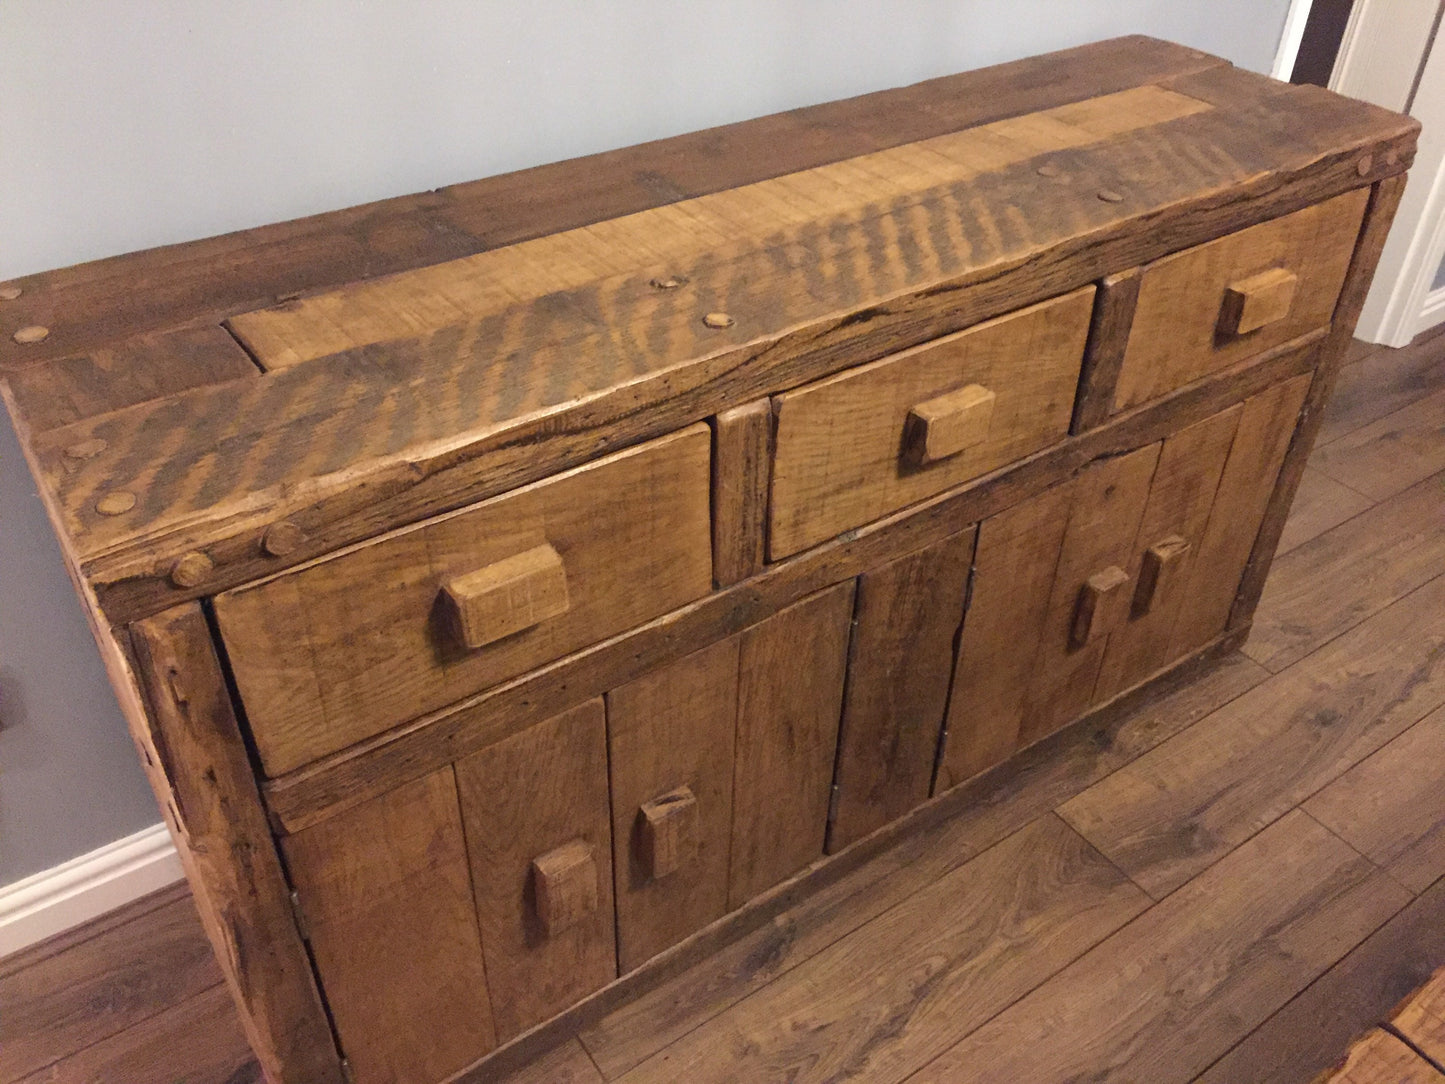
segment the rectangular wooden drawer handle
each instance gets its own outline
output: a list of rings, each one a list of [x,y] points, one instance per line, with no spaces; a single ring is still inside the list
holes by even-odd
[[[643,865],[652,881],[661,879],[677,871],[682,864],[684,853],[694,836],[697,819],[697,801],[689,787],[683,786],[642,804],[640,811],[641,844]]]
[[[567,611],[569,604],[566,575],[561,557],[551,545],[544,544],[470,573],[451,578],[442,587],[443,600],[456,636],[467,648],[476,649],[533,626]]]
[[[537,915],[546,936],[550,938],[575,925],[598,908],[600,901],[598,872],[591,844],[578,838],[533,859],[532,870]]]
[[[906,457],[916,465],[925,465],[951,457],[984,442],[988,437],[996,396],[995,392],[981,385],[971,384],[917,404],[911,408],[905,422],[904,445]]]
[[[1244,335],[1287,316],[1297,289],[1298,281],[1296,274],[1288,269],[1276,267],[1230,283],[1226,290],[1221,314],[1220,331],[1227,336]]]
[[[1134,611],[1138,616],[1149,613],[1158,599],[1166,596],[1176,581],[1185,564],[1185,559],[1191,547],[1187,540],[1177,535],[1170,535],[1153,544],[1144,552],[1134,603]]]
[[[1070,639],[1073,647],[1082,647],[1098,636],[1106,633],[1119,623],[1127,611],[1129,596],[1125,589],[1130,577],[1124,570],[1116,566],[1109,567],[1089,577],[1081,589],[1076,606]]]

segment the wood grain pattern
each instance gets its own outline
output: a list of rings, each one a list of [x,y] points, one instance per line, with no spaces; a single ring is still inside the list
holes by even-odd
[[[1352,1046],[1343,1065],[1323,1078],[1322,1084],[1443,1084],[1445,1075],[1394,1035],[1380,1028],[1374,1028]]]
[[[1276,559],[1372,507],[1374,502],[1311,467],[1306,467],[1279,542]]]
[[[728,877],[732,824],[735,731],[738,711],[739,640],[734,636],[651,672],[606,694],[619,968],[624,974],[724,913],[728,906]],[[696,804],[696,829],[677,858],[678,869],[658,879],[645,859],[641,806],[680,787],[689,787]]]
[[[840,720],[854,591],[851,581],[815,594],[745,632],[741,637],[728,906],[735,907],[801,869],[823,853]]]
[[[343,1053],[358,1084],[442,1079],[487,1053],[496,1043],[457,794],[454,773],[444,769],[284,840],[284,852]]]
[[[213,324],[201,324],[147,333],[113,342],[83,354],[57,359],[47,364],[26,366],[6,376],[15,404],[32,432],[43,432],[141,403],[162,399],[190,389],[216,384],[259,379],[260,372],[254,362],[225,330]]]
[[[1318,448],[1310,460],[1316,469],[1372,500],[1383,500],[1434,474],[1445,470],[1445,389]]]
[[[577,1040],[571,1039],[539,1058],[526,1067],[499,1080],[497,1084],[604,1084],[604,1079]]]
[[[863,574],[858,582],[834,785],[838,789],[825,849],[831,854],[913,809],[929,797],[953,669],[956,638],[963,620],[967,584],[974,553],[975,531],[967,531]]]
[[[1445,825],[1439,811],[1445,807],[1445,781],[1439,767],[1445,763],[1445,710],[1436,710],[1335,780],[1302,805],[1307,812],[1418,894],[1445,874]]]
[[[786,393],[776,399],[778,422],[770,511],[769,554],[774,560],[984,473],[1064,437],[1067,431],[1092,301],[1091,288],[983,324],[962,333]],[[899,455],[911,410],[945,392],[970,384],[982,385],[995,393],[987,437],[954,455],[923,465],[912,464]]]
[[[1281,475],[1281,469],[1311,380],[1297,376],[1247,399],[1188,578],[1181,593],[1190,601],[1180,608],[1173,625],[1170,653],[1179,656],[1210,640],[1226,627],[1237,609],[1242,577],[1246,574],[1251,556],[1257,549]]]
[[[1019,646],[1037,644],[1041,638],[1073,496],[1073,483],[1063,483],[988,519],[979,526],[968,613],[961,632],[935,788],[939,794],[1005,759],[1016,750],[1034,676],[1032,668],[1034,651]]]
[[[768,496],[772,458],[772,408],[770,400],[764,399],[720,412],[712,421],[713,434],[712,495],[714,584],[720,587],[731,585],[762,571],[765,564]]]
[[[1174,433],[1163,442],[1143,513],[1126,563],[1130,587],[1130,612],[1109,636],[1091,698],[1096,701],[1110,699],[1173,661],[1172,632],[1181,612],[1221,596],[1231,604],[1238,582],[1238,575],[1189,581],[1196,554],[1200,552],[1217,491],[1245,407],[1239,405]],[[1172,538],[1185,548],[1174,560],[1176,566],[1161,583],[1157,570],[1147,585],[1144,576],[1150,547]],[[1237,534],[1252,536],[1250,520],[1240,519],[1231,526]]]
[[[1445,1059],[1445,970],[1440,970],[1418,991],[1408,998],[1395,1014],[1391,1022],[1396,1031],[1423,1055],[1438,1063]]]
[[[1134,544],[1161,449],[1157,443],[1092,465],[1076,481],[1069,517],[1033,663],[1029,695],[1020,727],[1020,740],[1027,745],[1078,716],[1092,702],[1093,692],[1109,638],[1103,635],[1078,648],[1072,641],[1078,602],[1088,578],[1111,567],[1130,567]],[[1127,609],[1129,592],[1121,595]]]
[[[1437,579],[1224,708],[1208,731],[1181,734],[1060,807],[1060,814],[1155,897],[1160,898],[1414,724],[1445,701],[1445,579]]]
[[[283,832],[325,819],[332,812],[449,764],[457,758],[573,706],[579,697],[598,696],[659,666],[737,632],[813,592],[855,576],[900,553],[922,548],[1029,498],[1099,458],[1128,453],[1312,366],[1317,342],[1311,338],[1231,372],[1225,382],[1199,384],[1028,459],[1003,476],[964,486],[828,543],[643,626],[278,779],[264,784],[269,809]]]
[[[1271,670],[1280,671],[1438,575],[1445,554],[1445,474],[1420,483],[1279,559],[1258,611],[1245,652]]]
[[[1156,262],[1143,271],[1134,320],[1114,395],[1114,410],[1136,404],[1329,322],[1345,279],[1368,196],[1366,190],[1358,190],[1276,220],[1260,224]],[[1221,328],[1221,308],[1235,284],[1251,275],[1283,268],[1297,276],[1297,287],[1288,315],[1247,332],[1231,333]]]
[[[342,1084],[340,1060],[292,909],[290,895],[207,622],[198,604],[189,604],[140,622],[130,629],[137,673],[114,676],[118,690],[143,689],[150,710],[143,714],[130,704],[126,716],[190,881],[202,921],[239,1010],[246,1037],[264,1071],[278,1080],[300,1079],[325,1084]],[[107,658],[108,666],[122,666],[118,651]]]
[[[1348,944],[1363,937],[1402,905],[1401,890],[1367,861],[1298,811],[1278,822],[1089,952],[910,1078],[910,1084],[968,1079],[977,1083],[1034,1080],[1128,1079],[1170,1084],[1187,1082],[1339,958]]]
[[[1147,898],[1055,818],[1045,817],[935,881],[899,905],[846,935],[782,977],[713,1018],[620,1078],[628,1084],[683,1080],[700,1082],[784,1080],[799,1082],[858,1080],[898,1081],[1147,907]]]
[[[217,986],[140,1023],[123,1034],[110,1037],[22,1079],[19,1084],[108,1084],[112,1081],[130,1084],[173,1084],[179,1080],[201,1084],[264,1084],[265,1078],[235,1019],[235,1010],[225,986]]]
[[[37,438],[35,451],[80,561],[114,615],[137,613],[186,595],[160,574],[183,553],[203,548],[216,565],[212,590],[269,573],[278,562],[255,551],[263,507],[299,523],[310,541],[287,560],[297,562],[447,507],[455,507],[537,479],[539,460],[555,469],[710,415],[723,408],[973,324],[1012,307],[1083,285],[1168,247],[1196,243],[1254,218],[1289,211],[1364,181],[1353,154],[1368,151],[1379,175],[1407,166],[1415,127],[1357,103],[1258,85],[1243,73],[1230,73],[1253,96],[1249,123],[1238,120],[1240,89],[1198,78],[1176,88],[1214,108],[1070,152],[1071,192],[1117,184],[1123,163],[1130,163],[1130,199],[1116,204],[1090,199],[1062,203],[1027,162],[983,175],[974,183],[986,206],[1002,192],[1024,220],[1040,223],[1029,237],[982,231],[949,258],[928,221],[971,221],[973,194],[941,189],[936,214],[926,203],[897,206],[879,220],[899,258],[878,266],[888,285],[861,287],[851,301],[842,275],[815,299],[806,274],[775,276],[780,259],[790,268],[840,267],[866,256],[865,231],[845,230],[860,248],[836,252],[827,229],[798,232],[796,241],[693,270],[691,291],[656,291],[650,270],[603,289],[604,311],[589,297],[547,303],[553,331],[527,332],[533,398],[518,403],[508,367],[491,359],[516,356],[505,340],[530,321],[496,321],[472,332],[398,343],[272,374],[241,395],[200,388],[157,405],[139,406]],[[624,328],[656,318],[665,353],[641,355],[601,328]],[[110,451],[74,474],[58,467],[62,445],[105,438]],[[93,503],[110,487],[141,494],[136,508],[120,517],[97,517]],[[706,328],[697,317],[725,297],[738,326],[721,332]],[[356,381],[358,371],[405,374],[405,380]],[[450,398],[422,390],[443,385],[468,391]],[[1232,185],[1240,200],[1221,202],[1213,194]],[[313,409],[324,399],[327,421],[318,427]],[[1082,235],[1090,239],[1084,249],[1059,245]],[[1157,229],[1164,214],[1179,217],[1167,232]],[[1171,168],[1149,169],[1139,163],[1167,160]]]
[[[222,977],[188,891],[182,886],[156,894],[125,910],[119,921],[89,930],[86,938],[71,944],[62,936],[52,951],[49,943],[0,960],[0,1082],[7,1084],[222,984]]]
[[[598,698],[457,762],[456,774],[485,962],[486,983],[498,1040],[504,1042],[610,981],[617,973],[610,817],[608,805],[606,728],[603,702]],[[570,927],[548,936],[538,913],[533,860],[549,851],[579,839],[589,845],[598,870],[598,906]]]
[[[708,490],[710,443],[706,427],[695,427],[458,513],[367,544],[294,573],[215,599],[216,613],[263,764],[270,775],[282,772],[665,612],[708,592],[711,584]],[[447,580],[547,544],[562,556],[570,602],[566,612],[477,651],[459,646],[436,603]]]
[[[1345,357],[1323,413],[1317,441],[1322,446],[1402,408],[1429,393],[1445,389],[1445,367],[1439,364],[1441,345],[1438,335],[1445,334],[1445,324],[1423,333],[1407,347],[1395,349],[1371,345],[1362,357]]]
[[[1212,668],[1196,669],[1192,683],[1174,675],[1124,710],[1113,704],[1091,726],[1071,728],[1027,750],[1006,767],[963,786],[915,814],[915,830],[901,834],[887,847],[870,853],[867,861],[849,868],[849,858],[870,849],[866,840],[809,875],[822,880],[805,893],[789,894],[790,907],[722,944],[657,986],[609,1007],[608,1015],[590,1017],[581,1025],[584,1044],[609,1080],[618,1076],[763,986],[1042,815],[1054,805],[1192,723],[1263,678],[1266,673],[1235,652]],[[843,867],[836,880],[827,876]]]
[[[89,263],[16,281],[24,295],[12,308],[17,324],[45,323],[54,329],[41,354],[21,353],[4,335],[0,368],[31,365],[148,327],[170,326],[206,314],[244,311],[297,291],[323,288],[490,248],[962,128],[1226,64],[1225,60],[1195,50],[1136,35],[589,156],[230,235]],[[148,305],[136,306],[134,283],[146,280]]]

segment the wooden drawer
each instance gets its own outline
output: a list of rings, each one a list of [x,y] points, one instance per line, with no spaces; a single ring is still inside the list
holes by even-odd
[[[1067,435],[1091,313],[1094,287],[1087,287],[925,345],[777,396],[777,439],[771,491],[769,555],[776,560],[1000,467]]]
[[[1323,326],[1330,321],[1354,247],[1369,190],[1361,189],[1166,257],[1145,268],[1112,404],[1114,411],[1140,404]]]
[[[265,772],[275,776],[654,617],[707,593],[711,586],[709,511],[709,430],[700,424],[513,492],[353,548],[295,571],[216,597],[216,614]]]

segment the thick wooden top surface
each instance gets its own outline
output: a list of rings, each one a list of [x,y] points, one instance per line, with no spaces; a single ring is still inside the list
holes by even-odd
[[[426,194],[23,279],[20,298],[0,302],[0,375],[72,563],[115,622],[256,578],[381,531],[500,492],[713,412],[1077,287],[1103,275],[1406,169],[1414,152],[1415,122],[1314,88],[1280,85],[1179,46],[1134,37]],[[301,527],[305,540],[282,558],[263,552],[259,539],[281,518]],[[169,581],[176,559],[199,549],[215,564],[209,577],[186,589]],[[19,346],[11,333],[33,323],[51,329],[43,342]],[[710,328],[702,317],[719,311],[734,323]]]

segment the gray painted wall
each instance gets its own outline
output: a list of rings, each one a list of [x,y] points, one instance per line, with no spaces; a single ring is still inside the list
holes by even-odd
[[[1269,70],[1289,0],[891,0],[717,0],[705,6],[656,0],[487,2],[478,0],[255,0],[221,5],[184,0],[0,0],[0,279],[377,199],[886,87],[1121,34],[1148,33],[1217,53],[1253,70]],[[84,852],[158,820],[10,431],[0,422],[0,791],[0,885]]]

